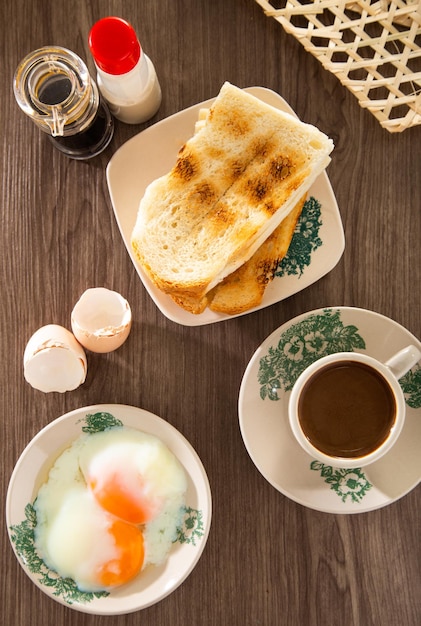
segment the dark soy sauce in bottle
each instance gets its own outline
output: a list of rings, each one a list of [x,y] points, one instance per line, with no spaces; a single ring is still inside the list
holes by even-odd
[[[102,152],[109,144],[113,136],[114,122],[107,105],[101,98],[96,85],[90,76],[86,66],[79,57],[67,49],[56,47],[45,47],[31,53],[25,57],[16,70],[14,82],[15,97],[22,110],[48,135],[55,147],[68,156],[75,159],[88,159]]]

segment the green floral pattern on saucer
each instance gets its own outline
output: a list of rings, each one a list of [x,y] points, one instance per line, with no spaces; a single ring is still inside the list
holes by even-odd
[[[315,471],[320,471],[320,475],[333,491],[340,497],[343,502],[350,500],[358,504],[366,494],[366,492],[373,486],[367,479],[361,468],[353,469],[335,468],[325,465],[318,461],[314,461],[310,464],[310,468]]]
[[[418,364],[417,366],[405,374],[399,381],[405,395],[406,403],[412,408],[416,409],[421,408],[421,366]]]
[[[366,348],[365,340],[359,333],[359,329],[354,325],[344,325],[341,319],[341,310],[326,309],[322,312],[310,315],[299,322],[290,326],[279,338],[277,345],[269,347],[267,354],[259,361],[258,380],[260,387],[260,396],[262,400],[279,401],[281,391],[289,392],[300,374],[314,361],[329,354],[342,351],[352,352],[356,349],[362,350]],[[314,461],[310,465],[311,470],[320,472],[320,476],[343,501],[360,502],[372,486],[361,468],[350,470],[336,468]],[[406,374],[400,381],[408,407],[421,408],[421,367],[418,365]]]
[[[365,341],[358,333],[358,329],[352,325],[345,326],[341,320],[340,310],[325,309],[323,314],[312,314],[302,321],[289,327],[281,336],[277,345],[269,348],[268,354],[260,360],[258,379],[260,386],[260,396],[263,400],[267,398],[274,401],[280,400],[278,393],[283,387],[284,391],[290,391],[300,374],[314,361],[329,354],[341,351],[351,351],[365,348]]]
[[[36,513],[32,503],[28,503],[25,508],[25,518],[21,523],[10,526],[10,536],[19,557],[32,574],[36,575],[41,585],[51,588],[54,596],[60,597],[65,602],[70,605],[77,603],[85,604],[91,602],[96,598],[103,598],[109,595],[108,591],[90,592],[81,591],[73,579],[60,577],[56,572],[50,569],[36,551],[34,532],[37,524]],[[202,511],[185,506],[182,524],[177,530],[177,537],[173,543],[189,544],[196,546],[198,541],[205,535]],[[107,412],[99,412],[92,414],[88,414],[79,421],[83,423],[81,430],[85,433],[92,434],[111,428],[123,426],[123,422]]]

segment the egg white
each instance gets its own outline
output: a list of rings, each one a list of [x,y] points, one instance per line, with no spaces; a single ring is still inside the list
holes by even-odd
[[[47,565],[61,576],[73,578],[81,590],[90,591],[104,589],[95,582],[95,571],[102,563],[114,559],[116,552],[116,547],[107,529],[116,518],[101,507],[94,498],[86,483],[86,476],[93,472],[98,476],[108,475],[115,469],[124,468],[124,476],[129,489],[136,489],[136,474],[141,472],[146,490],[156,503],[154,519],[140,526],[144,536],[145,558],[142,569],[151,564],[157,565],[165,561],[177,534],[177,528],[181,525],[187,482],[183,467],[169,449],[156,437],[128,427],[120,427],[93,434],[83,434],[67,449],[59,457],[50,471],[47,482],[40,488],[34,506],[37,517],[35,532],[35,546]]]
[[[178,502],[180,495],[186,491],[186,480],[184,471],[179,462],[169,449],[156,437],[140,431],[124,427],[103,431],[88,439],[80,454],[80,467],[86,481],[91,476],[95,476],[99,481],[108,479],[115,474],[120,473],[124,467],[124,479],[127,490],[135,496],[137,491],[142,491],[141,496],[151,501],[156,514],[160,513],[174,497]],[[142,487],[139,486],[138,476],[142,477]]]

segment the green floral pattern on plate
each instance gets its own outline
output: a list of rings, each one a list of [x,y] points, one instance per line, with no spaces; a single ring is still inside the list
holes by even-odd
[[[28,503],[25,508],[25,520],[10,527],[10,533],[11,539],[22,562],[32,574],[37,575],[39,581],[43,586],[51,588],[55,596],[60,597],[69,605],[76,603],[88,603],[97,598],[103,598],[109,595],[108,591],[90,592],[81,591],[73,579],[60,577],[56,572],[50,569],[36,551],[34,532],[37,523],[36,514],[32,503]],[[177,537],[174,543],[187,544],[196,546],[197,542],[204,534],[203,516],[201,511],[185,506],[182,525],[177,531]],[[82,431],[89,434],[100,432],[109,428],[119,427],[123,426],[123,422],[107,412],[100,412],[93,414],[88,414],[80,421],[84,423]]]
[[[300,217],[297,222],[291,242],[287,253],[281,262],[274,276],[297,275],[299,279],[303,273],[305,268],[310,265],[311,255],[323,243],[319,236],[319,229],[322,224],[321,217],[321,203],[313,197],[309,197],[304,204]]]

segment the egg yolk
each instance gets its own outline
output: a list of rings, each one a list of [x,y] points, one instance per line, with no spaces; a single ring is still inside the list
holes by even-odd
[[[97,572],[98,580],[104,587],[112,587],[124,584],[133,578],[139,571],[143,565],[144,557],[144,542],[142,533],[137,527],[122,521],[118,520],[113,523],[109,529],[109,533],[112,535],[119,553],[118,558],[109,561],[103,564],[99,567]]]
[[[153,518],[157,511],[157,505],[146,497],[140,485],[135,494],[128,490],[119,476],[115,474],[100,482],[93,478],[89,478],[89,485],[97,501],[103,508],[117,517],[133,524],[144,524]]]

